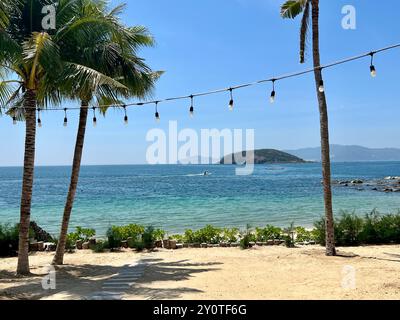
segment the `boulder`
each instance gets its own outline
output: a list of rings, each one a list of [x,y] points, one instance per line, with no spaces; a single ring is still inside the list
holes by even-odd
[[[231,243],[231,247],[239,247],[240,245],[240,243],[234,242],[236,243]]]
[[[271,246],[275,244],[275,241],[273,240],[268,240],[267,243],[268,246]]]
[[[121,247],[127,249],[128,247],[128,242],[126,239],[125,241],[121,241]]]
[[[350,182],[353,184],[361,184],[365,183],[361,180],[354,180]]]
[[[176,250],[177,248],[177,242],[174,240],[169,240],[169,249]]]
[[[155,243],[155,247],[158,248],[162,248],[163,247],[163,243],[162,240],[157,240]]]
[[[163,248],[168,249],[170,249],[170,243],[169,242],[171,241],[167,240],[163,240]]]
[[[30,242],[29,249],[29,250],[33,252],[37,252],[38,250],[38,242],[32,242],[31,244]]]
[[[202,243],[201,246],[201,248],[208,248],[208,244],[206,243]]]
[[[90,247],[90,242],[84,242],[82,245],[82,249],[84,250],[88,250]]]
[[[96,245],[96,239],[94,238],[90,238],[89,241],[89,246],[92,247]]]
[[[184,248],[184,245],[182,244],[176,244],[176,249],[180,249]]]
[[[83,241],[81,240],[77,240],[76,243],[76,247],[78,250],[82,250]]]
[[[223,242],[222,242],[218,245],[221,247],[227,247],[227,243]]]
[[[38,247],[38,251],[42,252],[43,251],[45,250],[44,246],[44,242],[42,241],[40,241],[37,243]]]
[[[45,242],[44,245],[45,251],[51,252],[56,250],[56,246],[57,247],[55,243],[49,242]]]

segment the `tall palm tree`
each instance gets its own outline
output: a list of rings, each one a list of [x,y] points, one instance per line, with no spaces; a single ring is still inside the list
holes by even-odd
[[[103,22],[100,28],[91,28],[86,31],[87,36],[85,40],[81,39],[75,46],[76,50],[70,51],[68,61],[73,61],[75,66],[79,66],[86,71],[81,77],[75,77],[65,83],[64,87],[69,93],[74,92],[70,97],[79,99],[81,104],[78,131],[76,141],[69,189],[65,205],[60,234],[56,252],[53,261],[54,265],[62,265],[63,261],[69,223],[77,188],[81,164],[89,106],[91,102],[100,106],[104,103],[120,103],[119,98],[137,97],[142,98],[150,93],[159,74],[152,71],[136,53],[137,49],[143,46],[152,46],[154,41],[145,28],[138,26],[130,28],[125,26],[119,21],[118,16],[123,10],[125,6],[121,5],[108,12],[105,1],[82,0],[80,10],[83,19],[95,19]],[[105,79],[118,79],[113,81],[102,81]],[[104,112],[104,108],[99,108]]]
[[[3,73],[11,73],[17,77],[18,84],[15,92],[9,95],[9,90],[4,90],[6,84],[2,83],[0,93],[2,99],[7,98],[9,111],[15,119],[25,119],[25,149],[20,214],[19,243],[17,273],[21,275],[29,275],[29,233],[35,158],[36,118],[37,107],[60,104],[63,98],[69,98],[63,90],[64,83],[87,77],[97,75],[94,71],[90,72],[82,66],[66,60],[66,53],[73,50],[79,40],[84,38],[90,28],[98,29],[105,23],[92,18],[76,20],[79,4],[83,0],[59,0],[56,13],[56,29],[52,31],[42,30],[42,6],[53,4],[53,0],[20,0],[14,1],[2,0],[0,7],[2,11],[5,7],[7,11],[6,19],[0,17],[2,25],[0,29],[0,67]],[[115,80],[105,76],[101,81],[104,86],[115,84]]]
[[[301,29],[300,34],[300,62],[304,64],[305,60],[306,42],[309,29],[309,21],[311,15],[312,23],[312,45],[315,82],[319,106],[320,120],[321,146],[323,183],[325,210],[326,232],[326,254],[329,256],[336,256],[334,228],[334,222],[332,204],[331,175],[329,132],[327,104],[326,97],[323,85],[322,69],[321,69],[319,41],[319,0],[289,0],[284,3],[281,8],[281,16],[284,18],[289,18],[293,19],[302,13]]]

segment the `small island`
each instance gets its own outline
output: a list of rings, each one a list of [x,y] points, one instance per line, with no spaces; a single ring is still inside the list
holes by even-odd
[[[295,163],[308,163],[304,160],[288,153],[273,149],[262,149],[260,150],[254,150],[254,164],[269,164],[274,163],[278,164]],[[230,154],[221,159],[220,164],[231,164],[235,165],[242,164],[244,163],[237,163],[234,159],[240,159],[240,153],[235,153],[234,155]],[[242,159],[245,158],[248,151],[242,151]]]

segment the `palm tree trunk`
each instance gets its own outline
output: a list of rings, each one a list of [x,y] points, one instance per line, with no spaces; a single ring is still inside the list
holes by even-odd
[[[325,209],[326,231],[326,256],[336,256],[334,230],[334,225],[332,203],[331,176],[330,150],[329,133],[329,126],[328,119],[327,104],[325,92],[320,92],[319,87],[320,83],[323,79],[321,69],[315,69],[315,78],[318,97],[320,117],[321,144],[322,166],[324,197]],[[319,37],[319,0],[312,0],[312,18],[313,40],[313,53],[314,67],[318,67],[321,65],[320,60]]]
[[[21,199],[19,233],[19,241],[18,258],[17,273],[19,275],[27,275],[30,273],[29,262],[29,233],[31,209],[33,182],[34,173],[35,153],[36,123],[36,92],[30,89],[25,92],[24,99],[26,132],[25,133],[25,143],[24,164]]]
[[[88,102],[83,102],[81,103],[79,124],[74,154],[71,177],[68,195],[65,206],[64,211],[61,230],[56,252],[53,261],[53,265],[62,265],[63,263],[68,231],[69,223],[78,183],[82,157],[85,135],[87,122],[88,110]]]

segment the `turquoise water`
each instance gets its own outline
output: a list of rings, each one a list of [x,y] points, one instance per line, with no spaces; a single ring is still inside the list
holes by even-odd
[[[121,225],[131,223],[137,223],[162,227],[171,232],[180,232],[189,227],[194,229],[211,223],[218,226],[243,227],[248,223],[254,226],[273,224],[286,227],[292,221],[299,225],[309,226],[324,213],[323,209],[320,164],[291,164],[287,165],[257,165],[252,176],[235,176],[235,166],[101,166],[83,167],[76,200],[72,216],[71,226],[94,227],[102,236],[110,225]],[[69,181],[70,167],[38,167],[35,173],[36,178],[33,197],[32,218],[52,234],[58,232]],[[336,214],[340,209],[355,210],[361,215],[377,207],[381,212],[397,211],[400,207],[400,193],[387,194],[374,191],[359,191],[348,188],[334,188],[334,207]],[[22,168],[0,168],[0,223],[18,222]],[[373,179],[388,176],[400,176],[400,162],[378,163],[333,163],[333,179]],[[206,170],[213,174],[206,177],[200,174]]]

